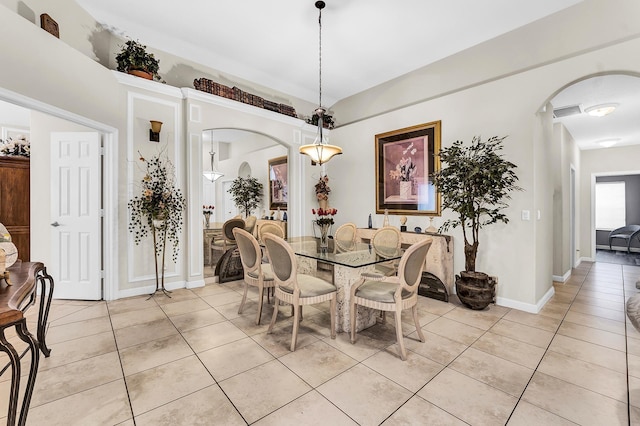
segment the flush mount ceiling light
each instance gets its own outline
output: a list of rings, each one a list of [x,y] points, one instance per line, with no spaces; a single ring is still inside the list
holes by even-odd
[[[585,112],[591,116],[600,117],[606,116],[614,111],[619,104],[613,103],[609,103],[607,104],[602,104],[593,106],[585,109]]]
[[[325,6],[325,1],[316,1],[315,6],[319,11],[319,99],[319,107],[314,111],[318,118],[318,128],[316,137],[313,144],[304,145],[299,148],[300,153],[309,156],[312,161],[320,165],[329,161],[333,156],[342,154],[342,150],[339,146],[330,145],[326,139],[326,137],[323,133],[324,114],[326,113],[326,109],[322,107],[322,31],[321,16],[322,10]]]
[[[215,152],[213,152],[213,130],[210,131],[211,135],[210,142],[211,143],[210,148],[210,153],[209,151],[210,157],[211,171],[207,171],[203,173],[204,177],[208,179],[213,182],[220,178],[224,176],[224,173],[218,172],[214,165],[214,160]]]
[[[613,139],[609,139],[598,141],[597,144],[603,147],[608,148],[613,146],[617,144],[621,139],[619,138],[615,138]]]

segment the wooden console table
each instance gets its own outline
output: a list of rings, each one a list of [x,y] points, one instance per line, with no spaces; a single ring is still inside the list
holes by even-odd
[[[454,275],[453,262],[453,240],[451,236],[442,234],[432,233],[424,233],[418,234],[414,232],[401,232],[401,243],[404,245],[410,245],[427,238],[432,238],[433,242],[428,252],[425,271],[433,274],[439,278],[447,287],[449,294],[453,294]],[[358,228],[356,231],[357,238],[364,242],[370,242],[377,228]]]

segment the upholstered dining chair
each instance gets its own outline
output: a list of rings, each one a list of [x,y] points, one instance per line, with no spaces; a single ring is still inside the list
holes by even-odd
[[[229,249],[236,246],[235,237],[233,233],[233,229],[237,227],[244,229],[245,227],[245,223],[243,219],[237,218],[233,218],[228,220],[223,224],[222,231],[222,238],[214,238],[211,244],[211,251],[210,256],[211,262],[211,266],[213,266],[213,257],[214,251],[220,251],[225,252]]]
[[[284,238],[284,234],[282,228],[278,224],[274,223],[270,223],[263,223],[259,226],[258,231],[258,239],[261,243],[263,240],[263,236],[266,234],[271,234],[279,236],[280,238]]]
[[[371,239],[371,244],[376,254],[384,258],[395,256],[401,247],[401,234],[398,228],[391,226],[386,226],[377,230],[376,230]],[[375,268],[386,275],[392,275],[396,273],[398,264],[394,261],[377,264]]]
[[[273,315],[267,333],[271,333],[277,319],[279,301],[291,304],[294,312],[292,337],[290,350],[295,352],[302,306],[320,303],[329,300],[330,304],[331,338],[335,339],[336,333],[335,329],[337,290],[335,286],[315,276],[297,273],[297,264],[294,252],[289,244],[282,238],[272,234],[265,234],[263,238],[267,249],[267,253],[271,264],[276,285],[275,290],[275,299]]]
[[[258,310],[256,318],[256,325],[260,325],[264,296],[264,289],[267,288],[267,302],[269,302],[268,289],[275,287],[275,283],[272,270],[271,265],[262,263],[262,252],[257,240],[252,234],[236,226],[233,231],[240,255],[242,264],[244,271],[244,293],[238,310],[238,314],[242,314],[246,299],[249,286],[258,287]]]
[[[344,224],[337,228],[333,238],[334,240],[334,253],[350,251],[354,249],[356,244],[356,230],[357,228],[355,224],[350,222]]]
[[[361,279],[351,287],[350,310],[351,334],[351,342],[355,344],[356,330],[356,313],[357,305],[375,309],[385,312],[395,312],[395,324],[397,340],[400,351],[401,360],[406,360],[406,351],[403,338],[401,315],[402,311],[411,308],[418,336],[421,342],[426,341],[420,326],[417,313],[417,306],[418,289],[427,253],[431,245],[431,240],[426,239],[409,247],[400,260],[398,275],[391,277],[373,274],[363,274]]]
[[[245,227],[244,229],[248,232],[253,235],[255,234],[255,226],[257,221],[257,217],[253,215],[251,215],[246,218],[245,223]]]

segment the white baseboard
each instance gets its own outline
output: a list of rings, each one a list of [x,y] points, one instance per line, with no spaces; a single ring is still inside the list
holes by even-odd
[[[585,262],[595,262],[595,259],[588,257],[581,257],[580,259],[580,263],[584,261]]]
[[[553,275],[552,277],[553,281],[557,282],[561,282],[563,283],[567,281],[570,278],[571,274],[571,270],[568,270],[563,276],[559,276]]]
[[[186,288],[189,289],[204,287],[205,285],[205,280],[203,279],[199,279],[201,280],[187,281],[186,284]]]
[[[628,247],[624,246],[618,246],[612,245],[612,246],[611,250],[608,245],[596,245],[596,249],[608,250],[613,251],[622,251],[626,252]],[[631,247],[629,251],[634,252],[640,253],[640,248]]]
[[[496,304],[502,306],[536,314],[539,313],[543,306],[552,298],[555,293],[555,289],[552,285],[549,290],[545,294],[535,305],[500,297],[496,297]]]
[[[155,292],[156,287],[154,283],[153,285],[147,286],[121,290],[118,291],[118,299],[148,294],[149,295]],[[170,291],[179,289],[186,288],[185,281],[178,281],[176,282],[166,283],[165,288]]]

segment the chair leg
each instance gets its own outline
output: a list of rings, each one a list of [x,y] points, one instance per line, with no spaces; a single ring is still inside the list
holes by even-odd
[[[297,338],[299,326],[299,315],[301,306],[296,304],[294,307],[293,332],[292,330],[291,352],[295,351],[296,346],[297,342]]]
[[[276,296],[274,299],[274,309],[272,317],[267,333],[268,334],[272,333],[272,330],[276,322],[278,312],[278,308],[279,300]]]
[[[356,323],[356,313],[357,306],[353,298],[350,303],[350,323],[351,339],[351,343],[353,344],[355,343]]]
[[[330,317],[331,334],[331,338],[334,339],[336,338],[336,326],[335,328],[336,319],[337,296],[338,295],[334,294],[330,301],[330,311],[331,319]]]
[[[249,285],[245,282],[243,297],[242,299],[238,310],[238,314],[242,314],[242,313],[247,296],[248,288]]]
[[[412,307],[412,313],[416,328],[417,333],[421,342],[425,342],[425,338],[423,332],[419,323],[417,308],[417,304]]]
[[[400,350],[400,354],[402,361],[406,360],[406,350],[404,346],[404,342],[402,330],[401,314],[401,310],[397,309],[395,315],[395,325],[398,345]]]
[[[263,305],[264,287],[262,286],[259,287],[259,292],[258,305],[256,321],[256,325],[259,325],[261,320],[262,308]]]

